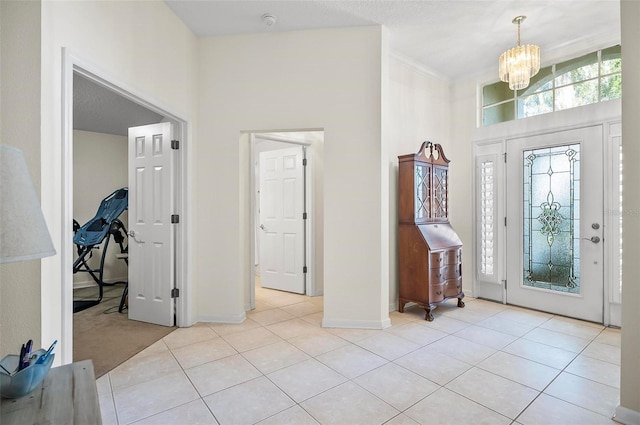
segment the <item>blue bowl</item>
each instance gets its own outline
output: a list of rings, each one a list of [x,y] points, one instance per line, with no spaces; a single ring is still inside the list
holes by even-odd
[[[54,360],[55,354],[51,353],[44,363],[38,364],[35,363],[37,359],[44,354],[46,350],[41,349],[34,352],[32,356],[31,364],[27,367],[17,372],[8,375],[4,370],[0,369],[0,396],[13,399],[22,397],[28,394],[36,388],[43,380],[49,371]],[[4,368],[10,372],[16,370],[20,359],[18,355],[6,355],[0,363]]]

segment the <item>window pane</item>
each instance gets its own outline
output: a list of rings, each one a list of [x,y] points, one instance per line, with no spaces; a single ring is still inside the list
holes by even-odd
[[[535,76],[531,78],[529,86],[525,90],[518,93],[519,96],[524,96],[535,93],[552,89],[553,87],[553,80],[552,67],[550,66],[541,69]]]
[[[523,218],[524,285],[563,292],[580,293],[579,262],[579,235],[576,231],[579,227],[579,208],[578,195],[575,188],[579,181],[578,172],[580,160],[580,144],[523,151],[523,197],[525,201]]]
[[[622,97],[621,56],[621,45],[616,45],[600,51],[593,52],[571,60],[543,68],[532,78],[528,87],[516,92],[517,103],[513,104],[514,91],[509,90],[507,83],[500,82],[484,86],[482,103],[483,111],[483,126],[511,120],[523,118],[618,98]]]
[[[429,166],[424,166],[418,165],[415,169],[415,187],[416,185],[415,215],[416,219],[423,219],[428,218],[430,209],[430,200],[431,188],[430,186],[431,182],[429,178],[430,172]]]
[[[598,100],[598,80],[593,80],[571,85],[556,89],[555,96],[555,110],[561,110],[589,104],[596,103]]]
[[[484,86],[483,89],[483,106],[485,106],[501,102],[510,99],[514,97],[513,91],[509,89],[508,83],[500,81],[500,82]]]
[[[617,45],[601,51],[601,75],[604,75],[621,72],[621,46]]]
[[[601,78],[600,95],[602,101],[620,98],[622,94],[622,88],[621,84],[622,79],[621,74],[614,74],[609,76],[603,77]]]
[[[547,113],[553,111],[553,94],[551,90],[548,91],[537,93],[527,96],[522,97],[518,99],[518,118],[528,117]]]
[[[483,111],[483,126],[485,126],[515,119],[514,102],[512,101],[506,103],[484,108]]]
[[[578,58],[556,65],[556,74],[555,83],[556,87],[574,83],[597,77],[598,75],[598,68],[597,51]]]

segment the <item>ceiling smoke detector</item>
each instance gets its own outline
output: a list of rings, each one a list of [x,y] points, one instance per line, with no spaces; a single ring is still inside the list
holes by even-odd
[[[274,25],[275,24],[277,20],[276,16],[267,13],[267,14],[262,15],[262,20],[264,23],[266,25],[270,27]]]

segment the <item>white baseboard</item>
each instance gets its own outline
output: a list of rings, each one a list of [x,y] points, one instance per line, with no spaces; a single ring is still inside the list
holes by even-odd
[[[235,315],[209,315],[199,316],[196,318],[196,322],[212,323],[233,324],[240,324],[246,319],[246,315],[243,311],[243,313]]]
[[[630,409],[624,407],[619,405],[616,409],[613,417],[611,418],[615,421],[621,423],[625,425],[640,425],[640,412]]]
[[[391,326],[391,322],[388,317],[380,321],[355,320],[351,320],[331,319],[323,318],[322,323],[322,327],[329,328],[340,328],[367,329],[385,329]]]
[[[621,327],[622,325],[621,316],[622,318],[622,305],[619,303],[610,303],[609,314],[609,321],[608,325],[613,326]]]

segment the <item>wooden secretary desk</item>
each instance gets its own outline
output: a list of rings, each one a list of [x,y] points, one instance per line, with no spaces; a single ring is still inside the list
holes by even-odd
[[[399,221],[398,238],[399,272],[399,312],[403,313],[406,302],[414,302],[426,311],[425,320],[433,321],[432,310],[440,303],[452,298],[457,298],[457,307],[464,307],[462,285],[462,242],[448,221],[448,167],[449,161],[444,154],[441,145],[425,141],[417,153],[399,156],[399,174],[398,213]]]

